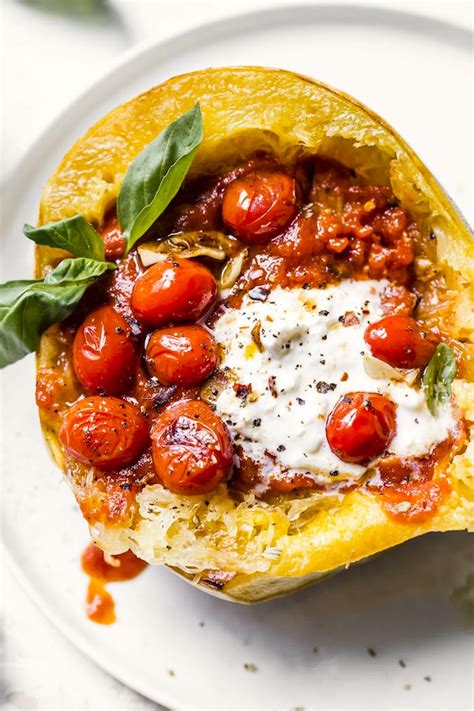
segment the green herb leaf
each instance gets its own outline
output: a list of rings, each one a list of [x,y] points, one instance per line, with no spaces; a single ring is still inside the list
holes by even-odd
[[[101,237],[92,226],[81,214],[61,221],[47,224],[40,227],[34,227],[25,223],[23,230],[26,237],[38,244],[62,249],[67,251],[75,256],[103,261],[105,254],[104,243]]]
[[[0,368],[18,360],[37,348],[41,334],[51,325],[61,321],[71,314],[88,287],[108,271],[115,268],[114,264],[88,259],[79,258],[64,260],[43,279],[15,281],[0,285]]]
[[[451,386],[457,371],[457,365],[454,353],[445,343],[439,343],[432,357],[423,374],[423,384],[428,408],[433,415],[438,416],[440,405],[447,401],[451,392]]]
[[[161,134],[141,151],[130,166],[126,174],[118,197],[117,208],[119,221],[128,243],[127,252],[144,235],[166,208],[179,190],[190,167],[203,136],[202,117],[198,103],[193,108],[167,127]]]

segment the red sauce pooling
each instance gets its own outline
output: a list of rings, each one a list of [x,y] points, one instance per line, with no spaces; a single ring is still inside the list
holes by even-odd
[[[94,622],[107,625],[112,623],[116,620],[114,599],[106,589],[106,583],[129,580],[135,578],[147,567],[147,563],[137,557],[130,551],[113,557],[117,565],[112,565],[105,560],[103,551],[93,543],[90,543],[84,551],[81,558],[82,569],[90,577],[86,599],[86,615]]]
[[[417,482],[408,482],[397,487],[385,487],[379,496],[382,507],[389,517],[396,521],[404,523],[423,523],[433,516],[452,489],[446,477],[438,477],[437,479]]]
[[[444,464],[448,463],[455,452],[461,448],[465,442],[466,435],[465,428],[461,425],[456,433],[444,441],[435,446],[428,455],[421,457],[402,458],[390,457],[383,458],[377,466],[380,477],[380,483],[368,485],[368,489],[377,494],[382,507],[389,517],[398,522],[415,524],[425,522],[435,513],[451,491],[451,486],[446,476],[442,473]]]
[[[42,368],[37,372],[36,385],[36,403],[39,409],[45,411],[54,409],[58,404],[62,391],[65,386],[65,380],[60,371],[52,368]]]
[[[307,285],[315,288],[344,278],[389,278],[395,285],[409,285],[414,254],[413,239],[418,229],[405,210],[397,206],[389,187],[370,185],[358,185],[348,169],[330,160],[316,159],[307,194],[309,199],[296,221],[283,233],[270,242],[266,247],[255,252],[246,273],[241,280],[242,287],[248,289],[257,286],[270,286],[278,284],[284,287]]]
[[[104,584],[99,580],[92,578],[89,583],[87,591],[85,608],[88,618],[92,621],[98,624],[108,625],[116,622],[115,603],[110,593],[106,589]]]

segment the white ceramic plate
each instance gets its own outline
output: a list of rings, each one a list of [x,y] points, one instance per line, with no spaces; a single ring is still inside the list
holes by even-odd
[[[150,569],[134,582],[113,586],[119,620],[111,628],[90,624],[82,611],[86,580],[79,568],[79,555],[87,540],[87,530],[67,487],[44,450],[33,400],[34,374],[31,356],[7,370],[2,392],[4,445],[3,536],[14,568],[38,604],[78,647],[118,678],[154,700],[176,708],[223,709],[289,709],[297,707],[325,709],[467,709],[471,706],[472,640],[451,597],[474,570],[472,543],[464,533],[433,536],[405,545],[365,565],[288,598],[249,608],[220,601],[195,590],[166,570]],[[104,77],[62,114],[23,160],[6,190],[2,253],[3,278],[28,277],[32,268],[32,249],[20,234],[23,222],[34,221],[42,186],[57,162],[78,136],[107,110],[172,75],[202,67],[238,64],[265,64],[298,70],[346,90],[382,114],[411,143],[470,217],[472,182],[469,160],[472,122],[470,36],[466,30],[428,19],[384,10],[328,6],[267,11],[207,26],[132,54]]]

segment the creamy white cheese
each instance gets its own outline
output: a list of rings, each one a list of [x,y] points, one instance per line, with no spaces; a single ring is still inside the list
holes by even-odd
[[[263,302],[244,297],[240,308],[227,311],[216,321],[214,333],[223,353],[221,367],[229,369],[230,380],[216,401],[217,411],[227,424],[235,442],[255,461],[259,462],[266,477],[279,477],[282,470],[307,474],[317,481],[326,481],[332,477],[354,480],[359,478],[368,467],[343,462],[331,451],[325,436],[326,419],[335,404],[343,394],[353,391],[377,392],[386,395],[397,404],[397,432],[388,450],[399,457],[427,454],[434,444],[445,439],[454,423],[451,407],[447,405],[436,419],[429,413],[422,390],[406,381],[413,382],[413,372],[408,379],[390,378],[381,367],[382,377],[373,377],[375,368],[367,366],[368,348],[364,340],[364,332],[368,324],[381,318],[380,295],[387,281],[346,281],[326,289],[274,289]],[[248,398],[239,397],[234,387],[235,383],[252,387]]]

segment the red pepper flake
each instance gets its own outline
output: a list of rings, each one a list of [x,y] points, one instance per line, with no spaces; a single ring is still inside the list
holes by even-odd
[[[252,391],[252,384],[245,384],[237,383],[232,386],[236,394],[236,397],[240,399],[245,400]]]
[[[278,392],[276,386],[276,377],[271,375],[268,379],[268,387],[272,396],[275,398],[279,397],[278,396]]]
[[[353,311],[349,311],[344,314],[345,315],[340,316],[338,320],[342,323],[344,327],[349,327],[354,325],[358,325],[360,323],[359,319]]]

